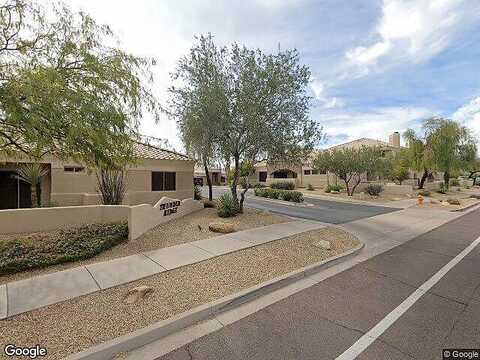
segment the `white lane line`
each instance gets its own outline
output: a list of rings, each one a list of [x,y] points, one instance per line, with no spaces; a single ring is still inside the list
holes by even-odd
[[[450,270],[474,249],[480,242],[480,236],[468,246],[460,253],[443,267],[416,290],[406,299],[368,332],[366,333],[349,348],[335,359],[338,360],[353,360],[359,355],[380,336],[397,320],[424,294],[428,291]]]

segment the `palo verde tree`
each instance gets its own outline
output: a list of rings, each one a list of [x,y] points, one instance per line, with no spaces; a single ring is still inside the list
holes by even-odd
[[[450,176],[454,172],[463,171],[468,169],[475,162],[477,149],[475,142],[468,128],[452,120],[434,117],[426,120],[423,125],[426,132],[427,143],[431,149],[433,165],[437,171],[443,172],[445,185],[448,189]]]
[[[382,151],[377,147],[371,147],[363,146],[359,149],[351,148],[336,149],[320,151],[317,155],[313,162],[313,167],[317,169],[323,169],[334,174],[345,183],[348,196],[353,196],[356,189],[362,180],[362,176],[378,174],[383,168],[382,159]]]
[[[407,143],[406,157],[408,166],[413,170],[422,172],[422,176],[418,185],[418,189],[423,189],[426,180],[431,173],[433,164],[431,144],[427,142],[426,136],[420,137],[422,136],[417,135],[413,129],[407,129],[403,135],[403,136]]]
[[[171,95],[171,114],[176,118],[183,142],[188,153],[196,159],[204,168],[209,189],[209,200],[212,200],[212,183],[209,172],[209,168],[218,158],[219,149],[218,144],[220,140],[221,132],[220,126],[226,113],[227,100],[224,86],[225,82],[223,69],[224,63],[223,52],[215,46],[212,35],[197,37],[198,42],[191,49],[189,54],[181,58],[175,71],[172,75],[172,79],[179,84],[170,87],[169,91]]]
[[[43,8],[40,3],[24,0],[7,0],[0,5],[0,107],[0,152],[20,154],[33,158],[39,158],[48,153],[64,159],[74,159],[92,167],[116,167],[132,156],[132,137],[136,136],[139,119],[144,111],[148,111],[157,119],[160,108],[150,90],[152,60],[134,56],[119,49],[113,34],[108,26],[99,25],[86,13],[73,13],[66,7],[60,4]]]

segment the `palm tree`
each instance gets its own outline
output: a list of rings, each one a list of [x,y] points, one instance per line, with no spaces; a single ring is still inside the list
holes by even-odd
[[[41,187],[40,187],[43,177],[48,174],[48,169],[44,167],[38,163],[31,163],[27,164],[23,164],[17,171],[17,178],[30,184],[31,188],[31,199],[32,207],[36,204],[41,207]]]

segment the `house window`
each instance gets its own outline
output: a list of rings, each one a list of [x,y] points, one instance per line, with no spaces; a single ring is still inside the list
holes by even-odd
[[[264,171],[260,172],[259,173],[259,182],[266,182],[267,178],[267,172],[262,172]]]
[[[314,169],[313,171],[312,169],[312,174],[314,175],[318,175],[319,174],[319,170],[318,169]]]
[[[65,166],[64,168],[64,172],[75,173],[77,173],[84,172],[85,168],[84,167],[76,166]]]
[[[311,170],[304,170],[304,175],[310,175],[311,174]]]
[[[174,172],[152,172],[152,191],[175,191],[176,189],[176,173]]]

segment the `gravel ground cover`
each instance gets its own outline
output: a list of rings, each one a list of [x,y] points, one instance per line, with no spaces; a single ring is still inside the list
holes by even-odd
[[[48,351],[47,359],[61,359],[65,356],[144,327],[197,306],[252,286],[302,267],[344,252],[360,243],[354,236],[336,228],[323,228],[226,255],[188,266],[152,276],[129,284],[109,289],[43,308],[0,321],[0,344],[2,348],[7,343],[21,344],[25,346],[39,344],[46,347]],[[128,291],[142,285],[153,287],[153,291],[138,303],[127,304],[122,301]],[[326,250],[316,245],[321,240],[331,241],[331,250]]]
[[[136,254],[140,252],[148,251],[203,239],[221,235],[223,234],[211,232],[208,228],[208,224],[212,222],[227,222],[232,223],[237,231],[285,222],[293,220],[283,216],[253,209],[245,209],[244,213],[228,219],[220,219],[216,213],[216,209],[211,208],[207,208],[191,214],[179,219],[160,225],[146,233],[138,239],[120,244],[89,259],[47,267],[42,269],[38,269],[0,276],[0,284],[18,280],[38,275],[62,270],[87,264],[104,261],[120,257]],[[49,233],[17,234],[0,234],[0,242],[22,237],[31,237],[35,239],[46,238],[50,236],[54,236],[55,232]]]

